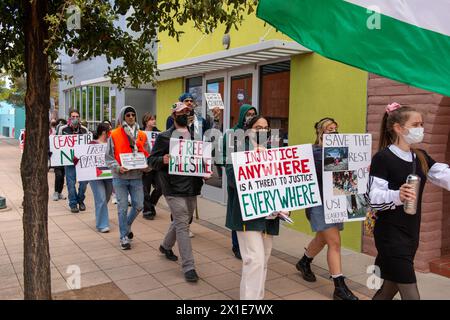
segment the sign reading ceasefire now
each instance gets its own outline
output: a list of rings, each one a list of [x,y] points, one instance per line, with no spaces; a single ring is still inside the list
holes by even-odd
[[[321,201],[313,157],[312,146],[308,144],[288,147],[253,151],[247,151],[232,153],[232,158],[242,217],[244,221],[256,219],[268,216],[277,211],[289,211],[322,205]]]
[[[76,135],[50,135],[49,140],[51,156],[51,166],[66,166],[73,165],[73,160],[75,153],[75,148],[76,146],[89,144],[93,139],[91,132],[90,134]]]

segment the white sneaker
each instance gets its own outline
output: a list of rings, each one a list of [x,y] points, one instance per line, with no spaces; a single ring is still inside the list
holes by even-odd
[[[58,196],[60,200],[65,200],[66,199],[66,195],[65,197],[62,193],[59,193]]]
[[[124,238],[120,239],[120,248],[123,250],[127,250],[131,249],[131,247],[129,239],[125,236]]]
[[[195,236],[189,229],[189,237],[192,238]]]
[[[117,204],[117,199],[115,194],[112,194],[111,199],[112,197],[112,202],[113,204]]]
[[[58,192],[54,192],[53,196],[52,197],[53,202],[54,201],[58,201],[60,198],[59,197],[59,193]]]
[[[100,229],[99,232],[104,233],[108,233],[110,230],[110,228],[108,227],[107,227]]]

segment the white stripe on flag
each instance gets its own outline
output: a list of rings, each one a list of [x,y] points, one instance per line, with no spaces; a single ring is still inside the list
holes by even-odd
[[[431,30],[445,35],[450,36],[450,19],[449,15],[450,11],[450,0],[369,0],[343,0],[365,8],[368,8],[374,6],[378,7],[381,14],[419,27],[425,29]]]

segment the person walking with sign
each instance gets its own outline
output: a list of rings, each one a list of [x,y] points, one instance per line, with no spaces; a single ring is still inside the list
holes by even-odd
[[[324,207],[322,205],[306,209],[306,215],[310,223],[312,231],[316,233],[314,238],[308,245],[302,258],[297,262],[296,267],[305,281],[312,282],[316,282],[316,277],[310,267],[314,257],[327,245],[328,246],[327,255],[327,260],[330,273],[334,283],[335,289],[332,297],[336,300],[359,300],[347,286],[345,282],[345,278],[342,273],[341,254],[341,246],[340,233],[343,229],[343,223],[326,224],[325,219]],[[316,132],[316,140],[313,146],[313,153],[320,192],[323,199],[323,184],[322,175],[323,165],[322,160],[323,146],[323,135],[328,134],[337,133],[338,124],[333,118],[323,118],[316,123],[314,127]]]
[[[144,201],[144,206],[143,217],[148,220],[154,220],[156,213],[155,207],[158,201],[162,194],[161,190],[157,182],[155,172],[151,171],[143,174]],[[145,131],[152,132],[160,132],[156,126],[156,116],[149,113],[146,113],[143,117],[142,123]],[[151,192],[152,185],[154,190]],[[149,143],[151,144],[151,140]]]
[[[200,195],[203,182],[202,177],[175,175],[169,175],[168,170],[168,166],[170,159],[170,140],[172,136],[182,135],[188,138],[192,137],[188,127],[188,117],[191,108],[184,104],[179,102],[176,107],[172,110],[172,116],[174,119],[174,125],[168,130],[158,135],[149,158],[149,165],[157,174],[157,178],[162,189],[163,194],[170,209],[171,215],[173,219],[166,234],[164,239],[159,248],[160,253],[165,254],[166,258],[172,261],[177,261],[178,257],[173,253],[172,249],[177,241],[182,261],[182,269],[186,281],[191,282],[197,282],[199,278],[197,273],[196,273],[191,241],[189,234],[189,222],[192,218],[197,204],[197,196]]]
[[[95,180],[89,181],[93,193],[95,206],[96,225],[96,229],[102,233],[110,232],[109,221],[108,203],[111,197],[113,189],[112,180],[110,179],[104,179],[100,180]],[[97,128],[96,133],[97,139],[92,141],[90,144],[100,144],[98,143],[106,144],[108,140],[110,129],[109,125],[106,123],[100,123]]]
[[[238,239],[242,258],[242,273],[240,287],[240,300],[260,300],[264,298],[268,259],[271,255],[273,236],[279,234],[279,218],[276,212],[271,216],[247,221],[243,221],[238,194],[233,165],[231,164],[225,164],[228,184],[228,196],[230,200],[227,207],[226,227],[237,232]],[[270,133],[270,128],[267,120],[261,116],[254,116],[247,124],[245,128],[250,130],[249,140],[245,141],[245,150],[264,150],[266,146],[261,145],[259,141],[269,141]],[[261,138],[264,134],[266,138]]]
[[[424,150],[415,148],[411,145],[422,143],[424,135],[423,116],[413,108],[395,103],[387,106],[382,122],[380,133],[379,151],[372,158],[368,191],[368,198],[373,209],[377,210],[374,231],[374,239],[378,253],[374,264],[379,267],[383,284],[373,297],[374,300],[391,300],[399,291],[402,300],[416,300],[420,299],[414,267],[414,258],[419,245],[421,217],[421,206],[423,191],[427,179],[437,186],[450,190],[450,169],[448,164],[435,162]]]
[[[131,106],[126,106],[121,109],[119,118],[120,122],[120,126],[113,130],[108,141],[105,158],[107,166],[111,169],[113,177],[113,185],[117,199],[118,214],[120,234],[120,248],[123,250],[131,249],[130,241],[134,236],[131,230],[132,224],[136,217],[143,209],[144,196],[142,180],[142,175],[143,171],[148,170],[145,159],[149,157],[149,146],[146,134],[139,129],[139,125],[136,121],[137,114],[135,109]],[[128,213],[128,195],[130,195],[131,201],[131,208]],[[142,158],[144,158],[144,165],[142,163]]]
[[[80,211],[85,211],[86,207],[84,203],[85,197],[85,193],[87,186],[87,182],[83,181],[79,182],[78,192],[76,189],[76,170],[74,165],[65,166],[66,184],[67,184],[69,203],[70,209],[72,213],[77,213]],[[58,132],[62,135],[73,135],[75,134],[80,135],[89,134],[87,128],[81,125],[80,116],[79,112],[75,109],[72,109],[69,114],[70,117],[67,125],[60,128]]]
[[[65,171],[64,166],[60,166],[56,167],[57,166],[53,167],[55,175],[54,192],[52,199],[53,201],[64,200],[67,198],[62,194],[62,192],[64,185]],[[59,134],[60,128],[66,125],[67,121],[64,119],[60,119],[56,120],[56,125],[54,133],[52,133],[56,135]],[[50,152],[48,156],[51,156]]]

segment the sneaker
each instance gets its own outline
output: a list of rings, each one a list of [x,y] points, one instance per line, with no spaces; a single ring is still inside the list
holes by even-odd
[[[196,269],[193,269],[188,271],[183,275],[185,276],[185,280],[189,282],[196,282],[200,279],[199,278],[195,270]]]
[[[178,259],[178,258],[173,252],[171,249],[169,250],[166,249],[160,245],[159,250],[161,253],[165,254],[166,258],[171,261],[177,261]]]
[[[78,213],[79,211],[78,207],[72,207],[70,208],[71,212],[72,213]]]
[[[66,200],[66,196],[65,196],[61,193],[59,193],[58,196],[59,199],[62,200]]]
[[[117,204],[118,203],[117,198],[115,194],[112,194],[111,198],[113,199],[111,200],[113,204]]]
[[[123,250],[127,250],[131,249],[131,246],[128,238],[126,237],[122,239],[120,239],[120,248]]]
[[[189,237],[192,238],[195,236],[189,229]]]
[[[101,233],[107,233],[111,230],[110,229],[109,227],[107,227],[97,230]]]
[[[52,197],[53,202],[54,201],[58,201],[59,199],[59,193],[58,192],[54,192],[53,196]]]
[[[127,236],[128,240],[131,240],[135,237],[134,236],[133,232],[130,231]]]
[[[79,206],[79,210],[81,211],[85,211],[86,209],[86,207],[84,203],[80,203]]]
[[[233,247],[232,250],[234,254],[234,255],[237,259],[242,260],[241,254],[240,253],[240,249],[235,247]]]

